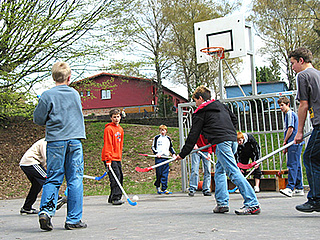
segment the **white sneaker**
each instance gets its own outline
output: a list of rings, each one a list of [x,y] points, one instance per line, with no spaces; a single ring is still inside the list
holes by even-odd
[[[304,196],[304,190],[302,189],[295,189],[295,191],[293,193],[294,196]]]
[[[238,187],[235,191],[235,193],[238,193],[236,194],[240,193],[240,191]]]
[[[280,193],[288,197],[292,197],[293,193],[293,192],[290,188],[286,188],[284,189],[280,189]]]
[[[258,186],[254,186],[254,190],[256,193],[260,192],[260,188]]]

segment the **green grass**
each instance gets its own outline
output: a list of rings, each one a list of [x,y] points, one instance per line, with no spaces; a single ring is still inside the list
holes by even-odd
[[[121,124],[125,132],[122,165],[124,180],[123,186],[127,194],[148,194],[155,193],[155,188],[153,184],[155,180],[155,171],[151,171],[146,173],[139,173],[134,170],[136,166],[145,167],[154,165],[154,159],[140,156],[139,153],[143,153],[152,154],[151,146],[154,136],[159,134],[158,126],[148,126],[129,124]],[[104,173],[105,169],[103,162],[101,160],[101,152],[103,145],[103,133],[106,122],[86,122],[86,127],[87,139],[83,141],[84,161],[85,168],[84,170],[84,174],[92,176],[100,176]],[[108,176],[99,181],[88,179],[84,179],[84,195],[107,195],[110,193],[110,189]],[[180,171],[173,171],[177,174],[169,173],[168,189],[171,191],[181,191],[181,175]],[[170,128],[168,130],[168,134],[172,139],[173,144],[176,151],[179,151],[179,133],[178,128]],[[170,169],[174,168],[181,163],[172,163]]]

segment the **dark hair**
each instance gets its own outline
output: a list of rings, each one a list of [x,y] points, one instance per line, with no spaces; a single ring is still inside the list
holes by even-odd
[[[300,47],[296,49],[295,50],[290,52],[288,56],[290,59],[291,57],[298,61],[301,57],[306,63],[311,63],[313,58],[312,52],[308,49],[303,47]]]
[[[282,102],[283,103],[287,105],[290,104],[290,100],[286,97],[280,97],[277,102],[278,102],[279,106]]]
[[[114,115],[118,115],[119,114],[120,116],[120,109],[111,109],[109,113],[110,118]]]
[[[205,101],[210,100],[211,100],[211,94],[210,90],[206,87],[202,85],[198,87],[197,88],[194,92],[192,96],[193,99],[199,99],[200,97],[201,96]]]

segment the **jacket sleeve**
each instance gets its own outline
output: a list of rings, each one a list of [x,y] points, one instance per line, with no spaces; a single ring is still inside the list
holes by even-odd
[[[195,144],[196,144],[202,130],[204,124],[204,120],[202,116],[194,116],[192,123],[192,126],[184,145],[182,148],[180,154],[179,152],[179,156],[182,158],[185,158],[193,149]]]
[[[49,113],[48,108],[48,107],[44,101],[40,98],[39,102],[34,111],[33,115],[33,119],[34,123],[35,123],[42,126],[47,124],[46,123],[48,118]]]
[[[170,144],[169,150],[171,153],[172,154],[176,154],[176,153],[173,147],[171,138],[169,137],[168,137]]]
[[[152,143],[152,147],[151,148],[154,154],[157,154],[158,152],[156,148],[157,144],[156,146],[157,142],[158,136],[159,135],[155,136]]]
[[[253,152],[254,159],[251,160],[254,161],[255,161],[259,159],[260,157],[260,147],[258,143],[255,138],[251,135],[250,134],[251,138],[250,136],[251,145]]]
[[[113,145],[112,137],[112,133],[110,129],[109,128],[105,128],[104,133],[104,144],[102,152],[102,160],[108,162],[106,163],[110,163],[112,160]]]

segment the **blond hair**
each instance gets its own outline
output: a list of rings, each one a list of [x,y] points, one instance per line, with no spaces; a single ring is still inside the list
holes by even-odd
[[[167,131],[167,126],[163,125],[160,125],[159,128],[159,130],[163,130],[162,129]]]
[[[69,63],[63,62],[56,62],[52,67],[52,76],[55,82],[62,83],[66,81],[71,74],[71,69],[68,64]]]

